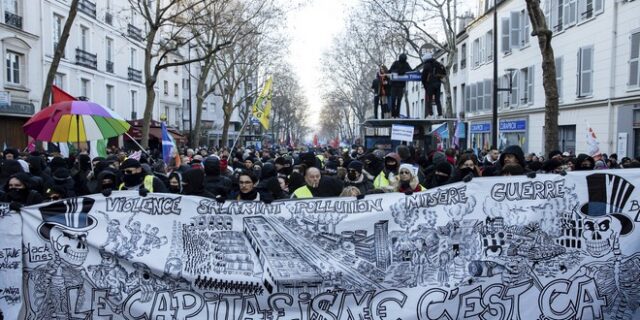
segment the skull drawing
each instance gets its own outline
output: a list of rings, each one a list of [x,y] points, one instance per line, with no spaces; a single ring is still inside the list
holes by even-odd
[[[599,218],[584,218],[583,225],[584,229],[582,235],[585,244],[586,250],[591,256],[599,258],[604,256],[612,251],[614,242],[616,241],[620,235],[620,226],[618,222],[610,216],[604,216]]]
[[[86,239],[88,233],[82,232],[78,232],[67,230],[63,230],[58,227],[53,227],[50,232],[50,241],[55,252],[60,258],[63,261],[75,267],[81,266],[84,262],[89,252]]]

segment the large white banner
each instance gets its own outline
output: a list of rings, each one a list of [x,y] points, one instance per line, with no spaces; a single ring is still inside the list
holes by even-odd
[[[161,194],[142,197],[132,192],[116,192],[108,198],[97,196],[75,198],[22,209],[22,271],[5,267],[18,249],[14,236],[19,224],[12,221],[13,233],[1,235],[2,252],[11,253],[0,272],[14,272],[14,279],[23,279],[22,287],[3,283],[1,287],[23,288],[24,298],[12,295],[0,301],[0,310],[23,309],[20,318],[35,319],[382,319],[638,319],[640,315],[640,237],[636,230],[640,212],[640,190],[635,186],[640,180],[640,170],[615,170],[558,175],[539,175],[534,179],[523,177],[482,178],[410,195],[398,193],[367,196],[363,199],[333,198],[265,203],[253,202],[227,202],[222,204],[210,199]],[[0,219],[4,231],[8,223]]]

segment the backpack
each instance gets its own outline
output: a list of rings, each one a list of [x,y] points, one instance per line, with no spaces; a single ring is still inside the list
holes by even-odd
[[[439,79],[443,79],[445,77],[447,73],[445,68],[443,64],[442,64],[436,60],[434,60],[433,63],[432,72],[433,76],[434,76]]]

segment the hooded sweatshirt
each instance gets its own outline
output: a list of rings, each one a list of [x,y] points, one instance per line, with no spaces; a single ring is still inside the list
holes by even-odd
[[[232,181],[227,177],[221,174],[221,165],[220,161],[215,157],[207,157],[204,162],[204,168],[205,176],[204,185],[205,189],[211,193],[215,196],[219,195],[227,198],[232,188]]]
[[[4,185],[4,191],[5,193],[0,196],[0,202],[15,202],[19,203],[23,205],[29,205],[42,203],[43,199],[42,195],[33,189],[31,178],[29,174],[23,172],[19,172],[11,176]],[[12,178],[18,179],[26,188],[18,190],[13,190],[9,189],[8,182]]]
[[[205,176],[203,170],[196,168],[191,168],[182,174],[183,187],[182,194],[187,195],[204,197],[211,198],[215,198],[215,195],[204,188],[204,180]]]

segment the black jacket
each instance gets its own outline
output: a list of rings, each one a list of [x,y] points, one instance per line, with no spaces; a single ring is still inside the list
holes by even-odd
[[[183,173],[182,176],[183,187],[182,194],[187,195],[204,197],[209,198],[215,198],[214,194],[205,189],[204,184],[204,173],[202,169],[192,168]]]
[[[221,175],[220,162],[216,157],[210,157],[205,160],[204,165],[204,170],[206,174],[204,182],[204,188],[215,196],[219,195],[223,197],[228,197],[232,189],[232,181],[228,177]]]
[[[408,72],[412,71],[412,67],[410,66],[406,60],[398,60],[393,63],[389,69],[390,74],[391,73],[396,73],[399,75],[403,75],[407,73]],[[403,81],[391,81],[391,86],[394,87],[399,87],[404,88],[407,82]]]
[[[424,88],[439,88],[441,84],[441,80],[435,74],[435,66],[438,62],[435,59],[431,58],[424,62],[424,66],[421,75],[421,81]]]

